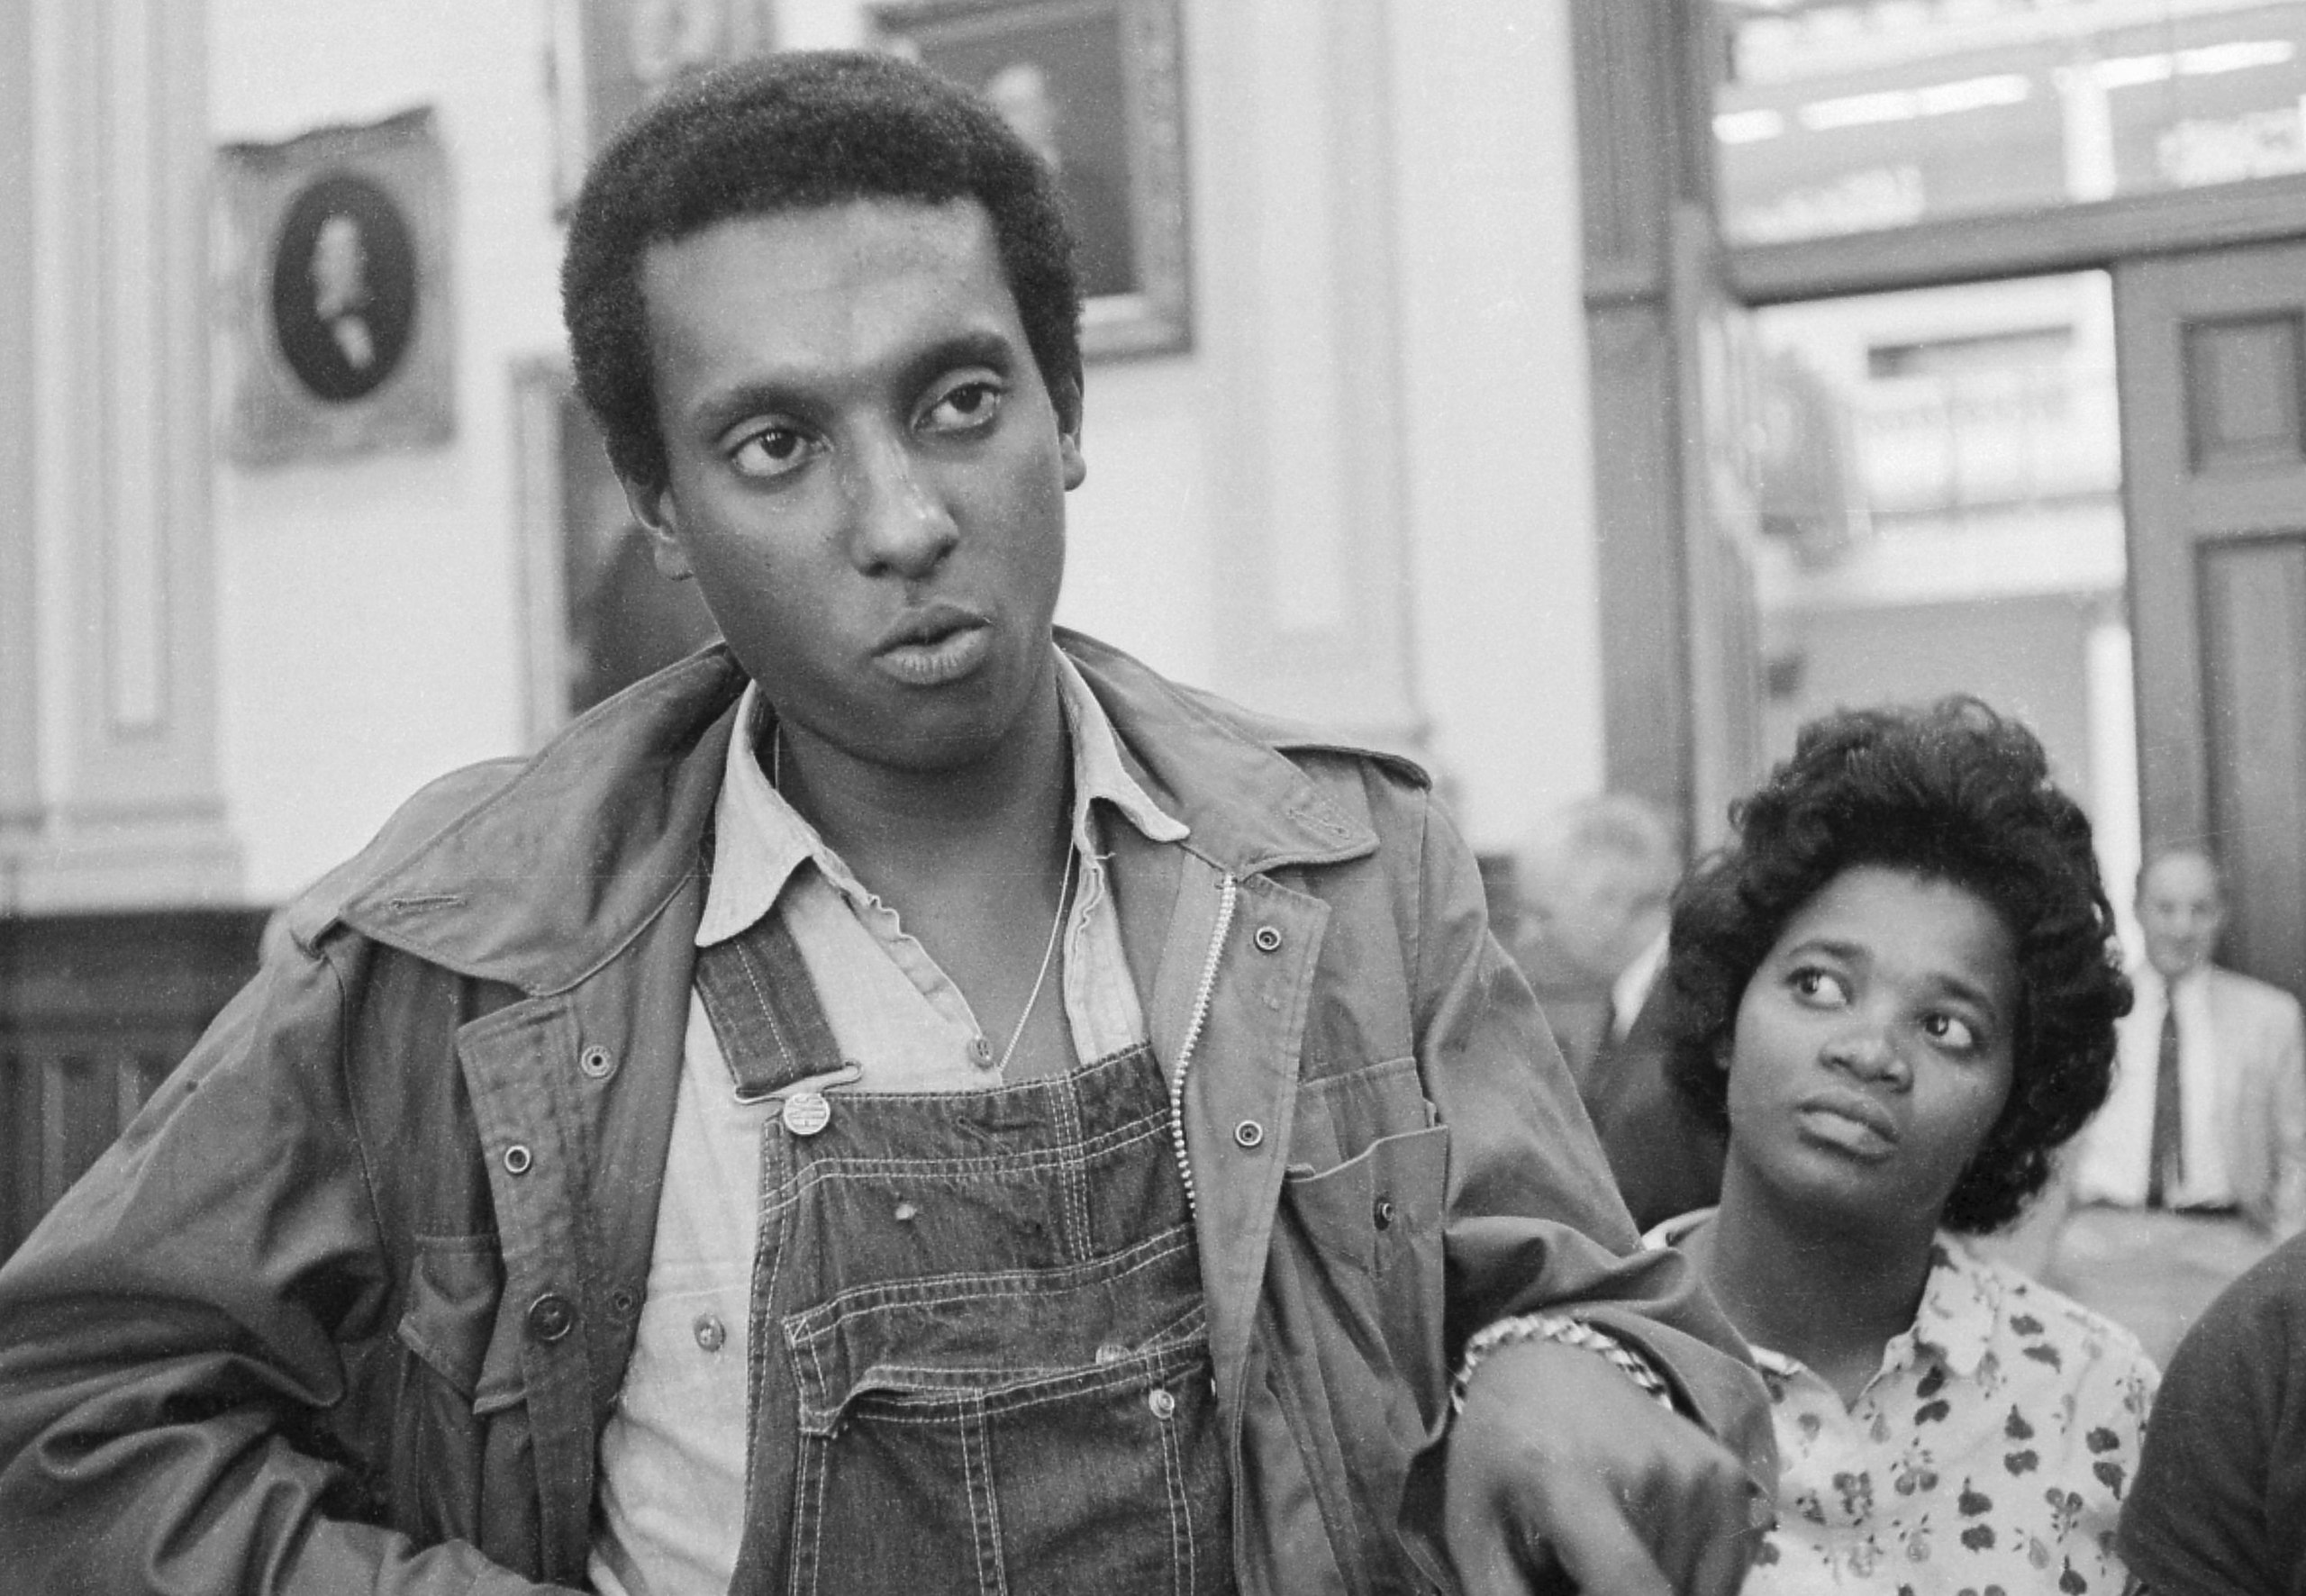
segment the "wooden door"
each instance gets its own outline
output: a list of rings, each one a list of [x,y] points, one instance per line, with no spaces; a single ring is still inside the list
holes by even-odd
[[[2115,284],[2144,828],[2147,848],[2206,839],[2224,862],[2234,904],[2220,962],[2306,993],[2306,245],[2274,245],[2141,259],[2117,268]]]

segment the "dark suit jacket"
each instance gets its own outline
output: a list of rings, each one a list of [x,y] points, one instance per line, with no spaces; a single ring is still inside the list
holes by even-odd
[[[1645,1231],[1667,1220],[1719,1201],[1725,1138],[1691,1114],[1666,1080],[1666,997],[1655,985],[1626,1038],[1621,1043],[1605,1033],[1592,1065],[1581,1079],[1582,1094],[1621,1193],[1639,1227]]]

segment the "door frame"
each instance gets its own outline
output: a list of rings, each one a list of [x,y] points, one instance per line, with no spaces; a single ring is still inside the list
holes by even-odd
[[[2306,977],[2306,240],[2170,253],[2123,262],[2113,273],[2143,833],[2149,848],[2210,842],[2228,870],[2232,912],[2220,962],[2296,991]],[[2281,431],[2246,439],[2227,460],[2209,459],[2220,425],[2214,356],[2192,345],[2196,331],[2249,341],[2263,376],[2287,375],[2289,382],[2238,400],[2246,414],[2278,420]]]
[[[1764,244],[1730,244],[1721,238],[1711,129],[1712,95],[1724,46],[1711,5],[1657,7],[1606,0],[1572,0],[1585,238],[1584,295],[1593,373],[1607,782],[1611,787],[1643,793],[1682,817],[1700,846],[1711,839],[1716,820],[1705,803],[1739,754],[1701,712],[1706,703],[1690,617],[1711,594],[1701,546],[1711,513],[1686,432],[1693,396],[1702,392],[1703,298],[1744,312],[1794,302],[2098,269],[2117,277],[2158,258],[2306,240],[2306,173],[2067,204],[2032,212],[1933,221],[1872,232]],[[2179,756],[2195,775],[2192,787],[2140,771],[2147,838],[2199,833],[2208,765],[2197,685]],[[2142,749],[2164,740],[2158,697],[2149,730],[2142,655],[2133,675]]]

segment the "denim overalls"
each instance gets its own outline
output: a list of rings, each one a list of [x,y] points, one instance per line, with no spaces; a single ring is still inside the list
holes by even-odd
[[[1216,1408],[1191,1211],[1171,1147],[1169,1100],[1158,1063],[1144,1045],[1066,1074],[981,1092],[832,1094],[809,1089],[845,1067],[782,915],[699,955],[697,985],[741,1097],[784,1102],[763,1132],[759,1236],[752,1281],[747,1522],[731,1590],[735,1596],[871,1591],[909,1596],[958,1592],[1208,1592],[1232,1589],[1230,1483]]]

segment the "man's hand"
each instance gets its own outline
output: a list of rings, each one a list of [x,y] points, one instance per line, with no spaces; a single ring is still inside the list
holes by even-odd
[[[1569,1587],[1593,1596],[1735,1596],[1772,1515],[1770,1501],[1733,1454],[1689,1421],[1673,1414],[1593,1351],[1537,1339],[1499,1347],[1480,1363],[1449,1435],[1445,1471],[1445,1537],[1466,1596],[1507,1596]]]

